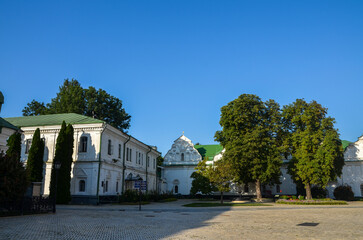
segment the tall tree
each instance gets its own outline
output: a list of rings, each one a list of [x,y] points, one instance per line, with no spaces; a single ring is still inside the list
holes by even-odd
[[[18,203],[24,195],[29,183],[28,180],[26,171],[23,164],[20,160],[21,138],[21,133],[15,133],[10,136],[7,143],[8,149],[5,156],[0,156],[0,202],[14,202]]]
[[[244,94],[221,108],[221,115],[220,124],[223,130],[215,132],[215,140],[220,142],[225,149],[224,157],[229,161],[233,170],[234,178],[237,182],[242,183],[255,182],[256,186],[256,193],[258,202],[262,197],[261,188],[261,184],[279,183],[279,178],[281,174],[280,169],[282,162],[279,135],[281,116],[279,105],[275,101],[271,100],[264,102],[257,96],[252,94]]]
[[[220,192],[221,196],[220,200],[222,205],[223,203],[223,194],[224,192],[228,192],[230,189],[230,182],[231,182],[233,178],[231,174],[231,168],[230,163],[222,158],[222,159],[216,162],[214,166],[207,166],[206,173],[207,176],[213,186]]]
[[[57,194],[56,192],[57,197],[56,201],[57,203],[66,204],[71,200],[70,189],[70,174],[72,162],[73,146],[73,127],[70,125],[67,126],[65,122],[63,121],[59,134],[57,138],[55,156],[53,160],[53,164],[51,178],[50,191],[50,195],[54,196],[55,191],[56,187],[55,188],[56,182],[56,170],[54,167],[54,163],[58,162],[61,163],[61,166],[58,173],[58,179]]]
[[[59,87],[59,91],[55,98],[51,99],[51,102],[45,105],[43,102],[38,102],[34,100],[23,109],[23,115],[26,116],[63,113],[76,113],[100,119],[105,121],[116,128],[124,131],[130,127],[130,121],[131,117],[122,106],[122,101],[119,99],[109,94],[105,91],[101,89],[97,90],[92,86],[87,89],[82,88],[79,82],[74,79],[70,80],[66,79],[61,87]]]
[[[31,116],[42,115],[47,114],[47,108],[44,103],[45,102],[39,102],[34,99],[29,103],[28,103],[26,107],[22,110],[24,116]]]
[[[289,166],[289,172],[293,177],[296,182],[302,182],[305,186],[307,199],[312,199],[311,189],[311,185],[315,184],[324,187],[332,180],[341,175],[344,164],[343,148],[339,136],[338,131],[334,127],[335,120],[327,115],[327,110],[314,100],[309,103],[302,99],[297,99],[294,103],[284,106],[283,111],[283,120],[285,128],[285,138],[284,142],[286,151],[292,156]]]
[[[203,159],[205,160],[200,161],[195,169],[197,170],[191,174],[192,182],[192,186],[190,192],[193,196],[194,195],[199,192],[203,194],[210,194],[211,192],[216,190],[216,189],[211,183],[209,178],[207,174],[207,168],[206,161],[207,163],[207,158]]]
[[[32,182],[42,182],[43,178],[43,169],[44,161],[43,163],[44,149],[44,141],[41,139],[40,134],[40,130],[41,129],[37,128],[33,135],[31,148],[30,148],[28,156],[27,165],[27,170],[29,173],[29,180]]]

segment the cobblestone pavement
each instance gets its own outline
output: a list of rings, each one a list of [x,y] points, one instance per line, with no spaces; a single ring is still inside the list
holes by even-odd
[[[172,203],[154,203],[142,206],[142,211],[138,212],[138,206],[109,205],[95,206],[58,206],[56,214],[32,215],[0,218],[0,239],[53,239],[175,239],[319,239],[363,239],[363,202],[353,202],[346,206],[305,206],[279,205],[252,207],[243,207],[187,208],[181,206],[193,200],[180,200]],[[317,223],[317,226],[297,226],[302,223]]]

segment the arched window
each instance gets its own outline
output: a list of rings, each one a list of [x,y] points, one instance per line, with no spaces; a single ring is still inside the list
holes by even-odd
[[[79,183],[79,192],[85,192],[85,180],[80,180]]]
[[[184,153],[181,153],[181,161],[184,161]]]

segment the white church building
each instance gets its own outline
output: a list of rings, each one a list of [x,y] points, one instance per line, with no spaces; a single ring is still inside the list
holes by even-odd
[[[29,150],[34,132],[39,127],[41,136],[45,141],[44,164],[44,173],[42,194],[48,195],[51,176],[51,170],[55,152],[56,141],[63,121],[73,126],[74,130],[74,142],[73,161],[71,173],[71,194],[73,203],[90,203],[95,204],[100,202],[104,199],[111,199],[116,197],[128,189],[134,189],[134,181],[139,178],[147,182],[147,190],[157,190],[157,178],[156,174],[157,164],[157,157],[161,155],[155,147],[148,145],[100,120],[73,113],[61,114],[7,118],[5,120],[22,130],[22,142],[21,159],[26,165]]]
[[[168,191],[176,194],[189,195],[192,184],[191,176],[200,160],[207,158],[207,165],[211,165],[222,158],[224,150],[221,145],[194,145],[191,140],[183,135],[175,140],[170,149],[164,157],[162,176],[162,191]],[[356,197],[363,197],[363,135],[356,143],[351,143],[344,151],[345,164],[342,175],[336,182],[329,183],[327,187],[328,193],[328,197],[334,198],[333,192],[337,186],[347,184],[351,186]],[[282,195],[292,195],[296,194],[296,186],[291,177],[287,172],[287,163],[289,162],[285,159],[281,168],[280,184],[270,185],[261,185],[262,193],[266,196],[272,196],[277,194]],[[238,194],[251,196],[256,194],[255,189],[255,182],[241,185],[231,184],[231,190],[228,194]]]

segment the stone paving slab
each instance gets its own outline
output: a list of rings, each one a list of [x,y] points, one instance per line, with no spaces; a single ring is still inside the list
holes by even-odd
[[[254,207],[225,207],[203,208],[186,208],[181,205],[194,201],[190,200],[181,200],[170,203],[154,203],[142,206],[142,211],[138,212],[138,206],[118,205],[82,206],[76,205],[66,206],[58,205],[57,214],[32,215],[0,218],[0,239],[61,239],[180,239],[310,239],[363,239],[363,202],[353,202],[345,206],[310,206],[278,205]],[[297,226],[302,223],[317,223],[317,226]]]

